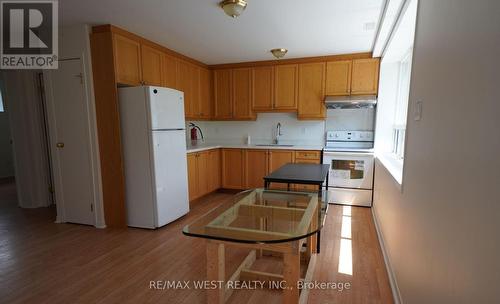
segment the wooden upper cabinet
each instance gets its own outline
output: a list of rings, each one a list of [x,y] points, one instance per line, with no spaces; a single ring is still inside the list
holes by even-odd
[[[356,95],[377,94],[378,90],[379,66],[379,58],[371,58],[367,59],[357,59],[353,60],[352,67],[352,75],[351,90],[351,94]]]
[[[185,115],[188,119],[195,116],[195,110],[193,102],[192,76],[192,68],[190,64],[186,61],[178,60],[176,67],[177,67],[176,74],[176,86],[178,90],[184,92],[184,101]]]
[[[162,59],[163,53],[160,51],[146,45],[141,45],[141,54],[142,78],[143,84],[149,85],[162,86]]]
[[[252,87],[251,82],[252,78],[251,74],[252,70],[249,68],[243,68],[239,69],[232,69],[232,93],[233,109],[232,113],[234,119],[251,119],[255,117],[252,111]]]
[[[141,85],[141,47],[139,42],[117,34],[113,34],[114,53],[116,82],[121,84],[132,85]]]
[[[176,64],[177,66],[177,60],[173,57],[169,55],[163,53],[162,58],[162,84],[164,87],[177,89],[176,82],[177,69]]]
[[[324,119],[326,114],[326,108],[324,102],[324,95],[325,63],[308,63],[308,64],[299,64],[299,78],[298,93],[299,97],[298,118],[301,119]]]
[[[199,96],[198,100],[199,104],[199,117],[202,119],[210,119],[212,115],[212,74],[210,70],[203,68],[199,68]]]
[[[200,95],[200,70],[201,68],[197,66],[192,64],[188,64],[189,73],[189,80],[190,82],[189,87],[191,91],[191,100],[189,101],[191,109],[190,115],[186,115],[186,117],[191,118],[197,119],[201,116]]]
[[[220,70],[214,70],[214,118],[221,119],[231,119],[233,114],[232,103],[232,70],[228,69],[224,69]]]
[[[326,75],[325,94],[333,96],[343,96],[350,95],[351,89],[351,80],[352,60],[343,60],[339,61],[335,61],[327,62],[326,71]]]
[[[264,66],[262,67],[258,67],[252,68],[252,109],[255,111],[272,111],[274,104],[274,66]]]
[[[263,150],[249,149],[246,150],[245,161],[246,187],[247,188],[260,188],[264,186],[264,182],[263,178],[268,174],[268,150]]]
[[[222,187],[226,189],[242,189],[245,187],[244,168],[244,150],[240,149],[222,149]]]
[[[274,90],[275,94],[274,103],[274,109],[281,110],[297,110],[297,95],[298,73],[298,65],[294,64],[292,65],[279,65],[275,67],[275,81]]]

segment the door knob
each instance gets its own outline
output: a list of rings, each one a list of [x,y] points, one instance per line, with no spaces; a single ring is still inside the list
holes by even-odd
[[[64,143],[57,143],[56,146],[58,148],[64,148]]]

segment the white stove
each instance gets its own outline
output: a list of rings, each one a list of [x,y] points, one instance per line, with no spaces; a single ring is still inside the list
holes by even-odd
[[[373,152],[374,138],[374,131],[327,131],[326,136],[326,140],[325,151],[342,151],[365,152]]]
[[[336,204],[360,206],[371,207],[372,203],[373,177],[374,168],[373,145],[374,132],[370,131],[328,131],[326,135],[326,143],[323,155],[323,164],[330,164],[329,181],[329,203]]]

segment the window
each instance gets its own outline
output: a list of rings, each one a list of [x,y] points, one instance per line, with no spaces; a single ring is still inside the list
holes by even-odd
[[[391,174],[398,183],[402,185],[403,169],[405,154],[405,145],[408,110],[410,91],[413,50],[413,48],[417,10],[417,0],[408,0],[406,4],[389,40],[386,46],[382,57],[380,71],[379,92],[377,110],[377,115],[375,147],[376,156]]]
[[[410,85],[411,69],[412,49],[410,49],[399,64],[399,70],[398,91],[396,99],[395,113],[393,131],[393,141],[392,152],[397,159],[404,159],[404,146],[406,130],[406,125]]]

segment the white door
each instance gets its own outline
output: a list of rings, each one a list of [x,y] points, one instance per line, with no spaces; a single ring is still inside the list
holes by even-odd
[[[156,198],[157,227],[160,227],[173,221],[185,214],[189,211],[188,189],[187,168],[187,161],[185,139],[185,130],[172,130],[170,131],[153,131],[152,136],[154,148],[154,167]]]
[[[59,61],[59,69],[50,71],[44,74],[49,121],[51,153],[53,161],[55,197],[57,206],[59,220],[66,222],[94,225],[93,209],[94,205],[92,181],[92,167],[90,153],[90,136],[88,127],[85,89],[82,65],[80,59]]]

